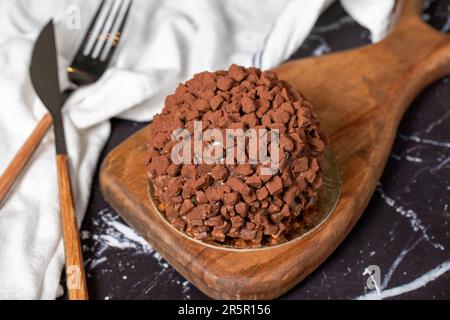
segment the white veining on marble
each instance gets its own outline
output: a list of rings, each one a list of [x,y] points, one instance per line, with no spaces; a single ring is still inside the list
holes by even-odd
[[[420,237],[419,239],[415,241],[412,245],[408,246],[408,245],[403,249],[394,261],[393,263],[386,274],[383,279],[383,281],[380,287],[381,290],[385,290],[389,284],[390,280],[391,280],[392,276],[397,269],[400,264],[408,253],[414,249],[424,238],[425,237]]]
[[[354,299],[361,300],[378,300],[398,296],[402,294],[416,290],[426,285],[430,282],[436,279],[450,270],[450,260],[447,260],[433,269],[427,272],[421,276],[410,282],[399,286],[384,290],[383,290],[378,294],[375,290],[363,295]]]
[[[430,172],[435,173],[441,169],[445,166],[450,162],[450,157],[448,157],[444,159],[437,164],[439,165],[437,165],[431,169],[430,168]]]
[[[93,245],[89,247],[83,245],[83,250],[89,250],[93,253],[93,257],[85,261],[85,264],[88,272],[107,263],[108,259],[102,254],[108,249],[115,249],[124,250],[129,249],[134,250],[134,254],[141,254],[150,255],[157,263],[160,268],[160,270],[154,277],[147,286],[145,293],[149,293],[158,283],[161,277],[166,274],[174,271],[158,252],[153,249],[146,241],[146,240],[136,233],[136,231],[120,221],[119,217],[109,208],[100,211],[94,217],[92,222],[99,230],[99,234],[93,234],[85,230],[81,231],[81,236],[82,240],[93,240]],[[187,281],[182,282],[171,279],[173,283],[180,287],[181,292],[184,294],[191,289],[191,284]],[[122,276],[122,280],[127,280],[128,276]],[[184,298],[189,299],[190,295],[185,295]],[[119,267],[123,262],[118,261]],[[140,282],[135,285],[144,285]],[[108,295],[105,299],[111,299]],[[134,265],[129,268],[135,269]]]
[[[441,27],[440,31],[445,33],[449,31],[450,31],[450,5],[448,5],[447,8],[446,23]]]
[[[425,144],[441,147],[448,148],[450,148],[450,143],[448,142],[443,142],[425,138],[421,138],[416,135],[409,135],[399,134],[397,137],[403,140],[407,140]]]
[[[347,24],[348,24],[354,23],[354,20],[349,16],[343,16],[336,21],[331,23],[327,25],[319,26],[313,28],[312,33],[325,33],[327,32],[336,30]]]
[[[442,124],[450,115],[450,111],[448,111],[441,117],[434,121],[429,124],[425,130],[426,133],[430,133],[435,127]]]
[[[418,215],[414,210],[405,208],[402,206],[397,204],[395,200],[387,195],[385,193],[382,187],[381,183],[378,183],[376,189],[376,190],[387,205],[392,208],[402,216],[408,219],[409,223],[412,228],[414,232],[421,232],[423,238],[435,248],[442,250],[444,250],[444,246],[442,244],[432,241],[432,237],[428,233],[428,227],[424,225]]]
[[[161,276],[167,272],[168,268],[162,268],[156,275],[152,280],[145,291],[146,294],[150,292],[158,283],[159,280]]]
[[[94,269],[95,268],[99,265],[107,261],[107,258],[105,257],[99,257],[101,258],[93,259],[91,260],[89,265],[90,270]]]
[[[133,249],[140,253],[153,253],[154,251],[152,247],[140,236],[132,229],[118,220],[119,218],[109,208],[102,210],[97,214],[98,218],[94,218],[93,224],[100,226],[101,234],[92,234],[87,231],[83,231],[81,235],[83,240],[92,239],[94,243],[91,249],[95,252],[94,257],[91,261],[86,261],[87,266],[92,269],[104,262],[102,255],[107,248],[126,249]],[[98,259],[102,259],[99,263]]]
[[[407,155],[406,154],[405,159],[410,162],[421,163],[423,162],[423,159],[418,157],[415,157]]]
[[[312,50],[311,55],[314,56],[320,56],[327,53],[331,52],[331,49],[324,38],[322,36],[318,35],[312,35],[311,34],[310,39],[317,40],[319,43],[319,45],[315,48]]]
[[[401,198],[391,196],[387,195],[381,183],[379,183],[376,189],[387,206],[391,207],[403,217],[408,219],[409,224],[414,232],[420,233],[420,237],[408,242],[395,259],[385,274],[382,282],[380,286],[380,292],[373,290],[358,297],[355,299],[382,299],[396,296],[419,289],[440,276],[450,269],[450,259],[426,273],[410,282],[392,288],[388,288],[392,277],[397,271],[400,265],[407,255],[411,253],[420,243],[425,242],[431,245],[442,252],[445,248],[441,243],[436,242],[430,232],[429,228],[420,218],[417,211],[407,207],[401,204]],[[428,173],[433,175],[440,174],[438,171],[447,167],[450,162],[447,149],[450,148],[450,143],[446,141],[441,141],[422,136],[422,134],[429,134],[436,128],[441,127],[445,124],[450,115],[450,111],[448,111],[437,119],[429,123],[423,131],[410,134],[398,134],[397,137],[401,140],[414,142],[415,144],[399,153],[392,153],[390,157],[399,161],[403,160],[414,163],[421,164],[414,172],[409,180],[403,186],[404,192],[410,192],[412,184],[417,183],[419,176],[424,173]],[[429,147],[438,147],[436,150],[438,154],[435,158],[430,158]],[[449,206],[444,202],[444,214]],[[390,241],[394,240],[392,232],[391,236]],[[403,275],[408,274],[403,271]]]

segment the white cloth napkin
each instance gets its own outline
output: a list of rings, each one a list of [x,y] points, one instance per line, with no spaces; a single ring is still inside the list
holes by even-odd
[[[195,0],[182,1],[134,0],[132,8],[123,37],[110,68],[97,83],[77,90],[65,105],[65,127],[78,222],[82,221],[88,200],[92,178],[100,152],[110,133],[109,119],[114,116],[140,121],[147,121],[162,108],[165,95],[173,91],[178,83],[189,78],[196,72],[224,68],[233,63],[267,69],[277,65],[290,56],[305,39],[320,14],[334,0],[275,0],[271,1],[251,0]],[[55,299],[64,259],[60,222],[53,132],[46,137],[0,211],[0,299]],[[62,89],[68,85],[64,69],[70,61],[100,1],[62,0],[0,0],[0,173],[5,168],[45,111],[35,94],[29,80],[28,67],[33,42],[42,26],[52,17],[56,23],[57,44],[59,48]],[[342,5],[355,20],[369,29],[374,40],[378,40],[385,34],[394,4],[394,0],[342,0]],[[70,30],[67,22],[75,10],[81,13],[81,30]]]

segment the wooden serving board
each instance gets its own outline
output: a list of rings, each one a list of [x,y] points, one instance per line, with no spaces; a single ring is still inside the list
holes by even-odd
[[[105,198],[118,213],[132,226],[180,273],[210,297],[225,299],[263,299],[276,298],[297,284],[319,266],[345,238],[360,217],[374,191],[377,182],[381,175],[390,151],[400,119],[412,100],[429,84],[450,72],[450,37],[436,31],[421,21],[419,17],[422,1],[414,0],[399,0],[396,7],[396,24],[389,36],[379,43],[343,52],[289,62],[275,69],[280,78],[290,81],[315,104],[315,109],[331,141],[331,145],[340,164],[343,182],[341,196],[336,208],[325,221],[305,236],[281,245],[257,250],[239,250],[215,247],[194,241],[178,232],[161,217],[149,199],[144,161],[149,130],[145,128],[114,149],[104,161],[101,172],[101,187]]]

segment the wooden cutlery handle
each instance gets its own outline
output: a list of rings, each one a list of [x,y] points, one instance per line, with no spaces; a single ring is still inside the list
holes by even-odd
[[[67,287],[70,300],[88,300],[88,295],[85,276],[82,252],[74,206],[67,155],[57,155],[57,162],[58,178],[60,205],[61,218],[64,241],[65,253]]]
[[[32,133],[25,142],[15,156],[8,166],[4,173],[0,177],[0,207],[8,192],[16,180],[20,175],[25,166],[28,162],[52,124],[52,118],[50,114],[46,114],[39,122]]]

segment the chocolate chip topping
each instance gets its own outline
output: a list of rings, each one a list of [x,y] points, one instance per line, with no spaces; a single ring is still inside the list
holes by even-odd
[[[161,114],[155,116],[149,128],[147,173],[154,188],[154,195],[164,216],[179,230],[194,238],[205,241],[237,247],[255,247],[280,243],[292,238],[298,231],[302,222],[302,211],[313,203],[323,182],[322,173],[325,147],[328,143],[310,103],[294,88],[287,82],[279,80],[274,72],[231,65],[229,69],[215,72],[204,72],[194,75],[193,79],[179,85],[174,94],[168,96]],[[172,148],[178,143],[170,139],[175,129],[186,129],[193,137],[194,121],[201,121],[203,133],[206,129],[218,129],[225,134],[225,129],[279,129],[280,154],[277,171],[272,175],[263,172],[264,164],[248,161],[244,164],[197,163],[193,152],[190,164],[173,163],[171,157]],[[248,145],[233,155],[236,160],[239,155],[250,161]],[[205,149],[212,141],[200,141]],[[228,152],[224,146],[224,157]]]

